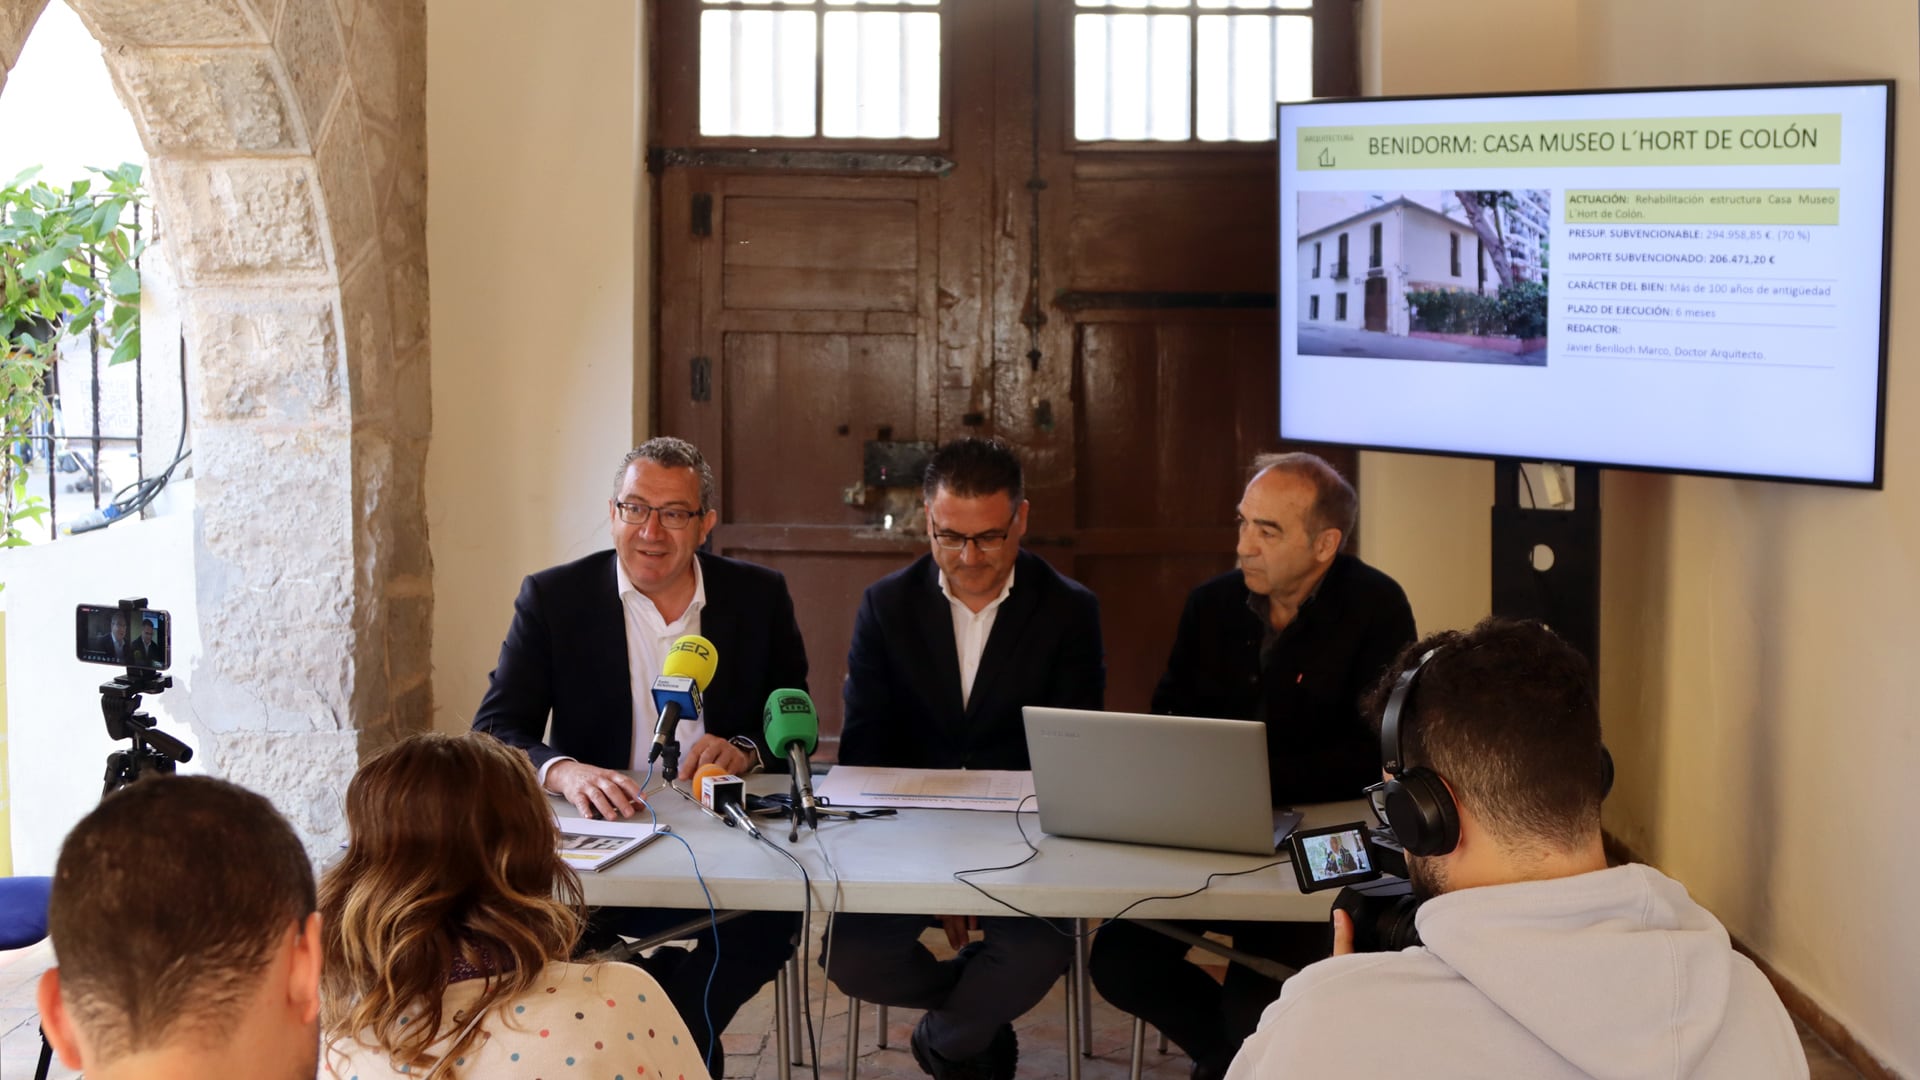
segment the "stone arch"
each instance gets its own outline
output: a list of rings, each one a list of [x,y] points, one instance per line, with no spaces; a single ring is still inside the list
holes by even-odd
[[[340,835],[340,795],[364,749],[430,723],[431,570],[422,489],[429,411],[425,213],[424,0],[69,0],[96,39],[150,156],[150,175],[181,281],[194,392],[190,403],[197,481],[195,565],[203,645],[186,704],[210,771],[264,791],[317,847]],[[0,92],[25,40],[48,0],[0,0]]]

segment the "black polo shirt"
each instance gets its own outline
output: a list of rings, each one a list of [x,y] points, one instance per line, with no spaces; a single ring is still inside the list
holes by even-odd
[[[1366,786],[1379,780],[1381,761],[1377,736],[1359,703],[1401,649],[1416,638],[1414,619],[1404,592],[1393,579],[1352,556],[1341,553],[1286,629],[1274,635],[1265,616],[1265,598],[1250,594],[1238,569],[1196,587],[1186,602],[1169,662],[1151,701],[1155,713],[1263,721],[1266,725],[1270,777],[1274,806],[1360,797]]]

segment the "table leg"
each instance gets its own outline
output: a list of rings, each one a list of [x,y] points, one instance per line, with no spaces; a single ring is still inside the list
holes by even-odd
[[[774,1031],[773,1050],[777,1059],[777,1080],[791,1080],[791,1040],[793,1033],[788,1020],[789,974],[787,966],[783,966],[775,975]]]
[[[805,1032],[807,1017],[803,1014],[806,1002],[809,972],[797,955],[790,959],[787,965],[791,990],[788,1000],[788,1028],[791,1033],[788,1060],[794,1065],[808,1064]]]
[[[1082,1057],[1093,1058],[1091,990],[1087,959],[1091,941],[1087,936],[1087,919],[1076,919],[1074,923],[1075,941],[1074,964],[1077,996],[1079,1004],[1077,1020],[1078,1022]]]
[[[1073,972],[1069,970],[1066,982],[1066,1000],[1067,1062],[1068,1080],[1081,1080],[1081,1040],[1079,1024],[1079,983]]]
[[[857,1072],[859,1021],[861,1002],[856,998],[849,996],[848,1005],[845,1076],[846,1080],[856,1080]]]

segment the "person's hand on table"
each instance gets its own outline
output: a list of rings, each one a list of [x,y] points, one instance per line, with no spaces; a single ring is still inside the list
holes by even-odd
[[[1333,943],[1332,955],[1337,956],[1347,955],[1354,952],[1353,938],[1354,934],[1351,917],[1345,910],[1335,909],[1332,913]]]
[[[744,776],[753,759],[744,751],[727,740],[712,734],[704,734],[683,752],[677,779],[690,780],[699,767],[706,764],[718,765],[731,775]]]
[[[978,928],[977,917],[963,915],[939,916],[949,945],[957,952],[969,942],[969,934]]]
[[[564,797],[585,816],[609,820],[631,817],[645,806],[638,783],[626,774],[585,764],[577,761],[555,762],[548,771],[545,783],[548,790]]]

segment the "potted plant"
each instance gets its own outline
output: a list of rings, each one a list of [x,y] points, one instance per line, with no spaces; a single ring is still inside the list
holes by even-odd
[[[29,169],[0,188],[0,548],[27,544],[19,524],[46,514],[44,501],[27,493],[27,466],[35,424],[52,418],[45,381],[61,340],[97,326],[114,364],[139,356],[139,277],[136,262],[144,247],[141,225],[127,210],[143,201],[140,166],[126,163],[114,169],[90,169],[97,177],[76,181],[63,189],[35,180],[39,168]]]

